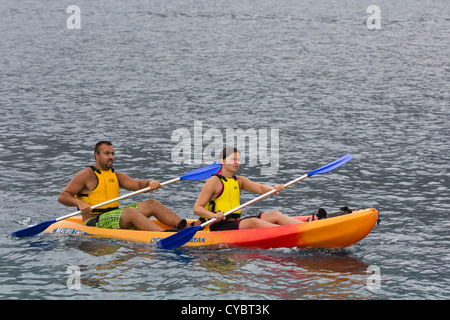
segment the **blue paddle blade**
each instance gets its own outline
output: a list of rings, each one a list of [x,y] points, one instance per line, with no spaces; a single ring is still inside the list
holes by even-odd
[[[180,177],[180,180],[203,180],[203,179],[211,177],[213,174],[217,173],[221,166],[220,162],[215,162],[211,164],[201,168],[193,170]]]
[[[157,248],[164,249],[174,249],[180,247],[190,241],[199,229],[203,228],[200,225],[195,227],[190,227],[183,229],[172,235],[168,237],[164,238],[160,240],[156,243]]]
[[[46,221],[30,227],[20,230],[13,232],[10,234],[11,236],[22,237],[26,237],[33,236],[42,232],[46,229],[51,225],[56,222],[56,218],[55,220]]]
[[[319,174],[328,172],[337,168],[348,162],[354,158],[351,154],[347,154],[330,163],[311,172],[306,175],[309,177],[315,174]]]

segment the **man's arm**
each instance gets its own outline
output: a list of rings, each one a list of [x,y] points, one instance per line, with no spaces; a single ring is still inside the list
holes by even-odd
[[[91,212],[92,210],[90,206],[82,200],[75,198],[75,195],[81,192],[85,189],[86,182],[89,178],[90,171],[84,169],[76,174],[73,178],[62,191],[58,197],[58,201],[62,204],[66,206],[73,207],[78,207],[82,213],[87,214]]]
[[[125,174],[120,172],[116,172],[116,175],[118,179],[120,187],[121,187],[127,190],[134,191],[140,190],[145,188],[150,187],[152,192],[153,191],[159,189],[161,186],[160,182],[157,181],[152,179],[153,180],[138,180],[130,177]]]

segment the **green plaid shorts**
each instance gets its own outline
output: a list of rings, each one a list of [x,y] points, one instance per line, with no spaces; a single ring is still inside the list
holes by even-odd
[[[100,215],[97,224],[96,222],[96,227],[100,228],[115,229],[120,229],[120,224],[119,224],[122,213],[122,211],[126,208],[133,207],[137,209],[138,209],[138,203],[134,203],[117,209],[106,212]],[[134,230],[134,227],[129,228]]]

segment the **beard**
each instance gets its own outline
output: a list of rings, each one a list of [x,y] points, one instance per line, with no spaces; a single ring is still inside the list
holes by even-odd
[[[108,160],[105,165],[106,168],[111,169],[113,166],[113,160]]]

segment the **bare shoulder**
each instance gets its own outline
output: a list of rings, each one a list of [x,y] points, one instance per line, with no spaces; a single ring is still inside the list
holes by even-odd
[[[220,192],[222,188],[222,184],[220,178],[219,178],[216,176],[212,176],[206,181],[202,188],[201,193],[202,194],[208,194],[208,198],[211,195],[215,195],[219,193]]]
[[[252,181],[246,177],[242,176],[236,176],[237,180],[239,184],[239,187],[242,189]]]
[[[95,187],[97,184],[97,179],[91,168],[88,167],[83,169],[76,173],[72,179],[68,184],[63,191],[66,191],[73,195],[74,195],[80,192],[87,193],[95,189]]]
[[[114,171],[115,174],[119,177],[127,178],[131,178],[131,177],[124,173],[119,171]]]
[[[75,174],[74,179],[81,181],[87,181],[91,179],[91,178],[95,178],[95,175],[93,171],[90,167],[86,167]]]
[[[213,188],[219,186],[221,186],[221,179],[218,177],[214,175],[215,176],[211,176],[206,182],[204,186],[204,187]]]
[[[115,172],[115,173],[119,182],[120,186],[125,187],[123,188],[127,189],[132,187],[128,185],[131,184],[136,183],[139,181],[133,178],[132,178],[124,173],[116,171]]]

